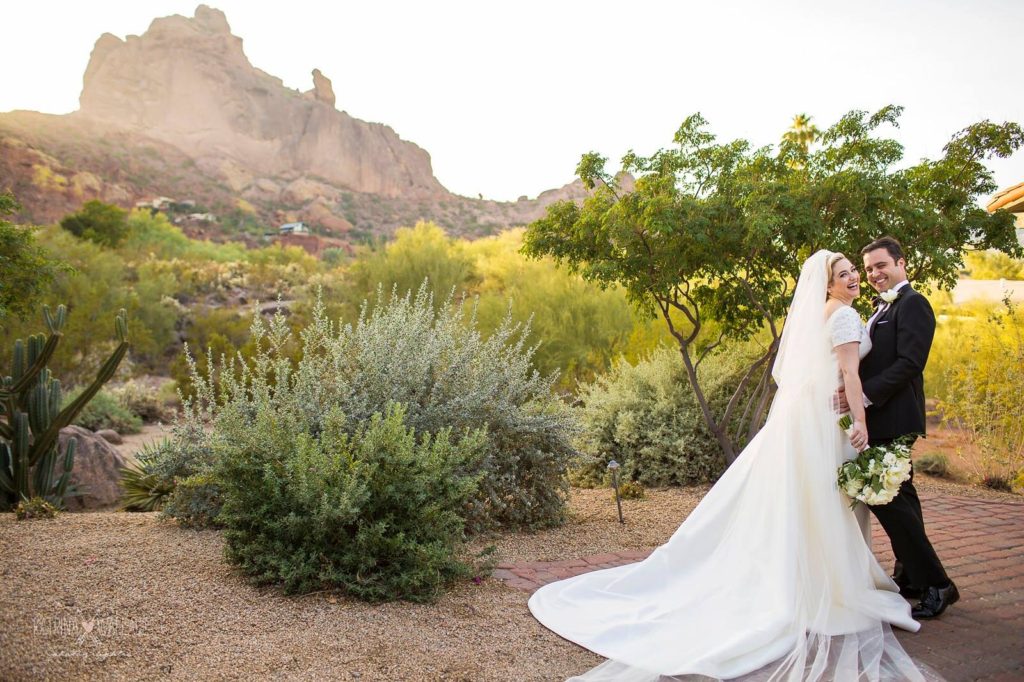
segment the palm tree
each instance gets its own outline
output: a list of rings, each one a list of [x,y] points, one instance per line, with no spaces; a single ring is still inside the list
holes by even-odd
[[[820,130],[810,121],[812,117],[802,113],[795,116],[789,131],[784,134],[783,139],[802,147],[804,153],[807,153],[811,144],[819,139],[821,134]]]

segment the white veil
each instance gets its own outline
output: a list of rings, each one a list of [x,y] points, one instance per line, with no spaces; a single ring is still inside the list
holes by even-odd
[[[778,351],[772,371],[772,375],[779,389],[789,391],[823,376],[822,372],[829,368],[834,362],[827,334],[823,333],[825,322],[824,314],[827,295],[827,287],[831,275],[828,264],[833,252],[820,249],[804,262],[787,317],[785,321]]]
[[[920,626],[910,618],[910,609],[871,552],[860,527],[835,482],[838,466],[855,452],[838,426],[831,402],[840,377],[824,314],[831,252],[819,250],[804,262],[772,371],[778,388],[767,422],[670,539],[642,562],[589,573],[543,586],[529,599],[530,610],[546,627],[610,660],[571,680],[586,682],[731,679],[756,680],[925,680],[921,669],[909,658],[891,632],[890,623],[913,632]]]

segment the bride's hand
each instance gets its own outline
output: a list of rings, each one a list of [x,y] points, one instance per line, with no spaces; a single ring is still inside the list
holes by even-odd
[[[852,446],[859,452],[867,448],[869,440],[868,432],[865,424],[861,421],[857,420],[849,430],[849,435]]]

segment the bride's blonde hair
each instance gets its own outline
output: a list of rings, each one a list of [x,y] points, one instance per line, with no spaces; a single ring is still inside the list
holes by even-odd
[[[841,260],[846,259],[846,256],[840,252],[834,252],[826,260],[827,287],[831,285],[833,277],[833,266]],[[829,295],[828,289],[826,287],[826,300]]]

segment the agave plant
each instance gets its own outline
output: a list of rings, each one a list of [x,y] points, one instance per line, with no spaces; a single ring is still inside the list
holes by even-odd
[[[135,461],[121,468],[121,483],[124,490],[122,509],[126,511],[141,512],[159,511],[175,487],[173,480],[169,480],[154,470],[154,463],[162,451],[170,446],[169,439],[164,439],[158,443],[146,445],[136,456]]]

